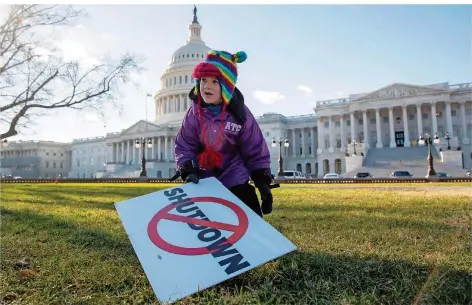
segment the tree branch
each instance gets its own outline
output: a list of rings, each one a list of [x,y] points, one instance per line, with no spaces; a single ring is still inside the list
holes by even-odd
[[[35,50],[43,49],[45,39],[33,41],[34,33],[30,30],[35,27],[47,25],[53,26],[69,24],[81,13],[67,6],[64,11],[64,6],[20,5],[13,5],[4,24],[0,25],[0,53],[7,58],[0,70],[0,126],[7,126],[0,135],[1,140],[18,134],[20,127],[28,127],[32,122],[32,117],[41,114],[45,115],[52,110],[68,108],[81,110],[88,107],[97,109],[103,104],[117,99],[117,95],[122,86],[128,82],[130,73],[137,72],[141,69],[135,56],[126,54],[116,63],[102,59],[101,64],[86,70],[80,62],[64,62],[64,59],[53,54],[43,59]]]

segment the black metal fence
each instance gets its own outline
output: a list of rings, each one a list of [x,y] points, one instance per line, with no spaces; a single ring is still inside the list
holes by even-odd
[[[424,178],[382,178],[360,179],[351,178],[335,179],[297,179],[275,180],[276,183],[285,184],[348,184],[371,183],[420,183],[443,182],[451,183],[470,182],[472,183],[472,177],[441,177],[439,178],[430,179]],[[150,178],[146,179],[132,178],[64,178],[62,179],[0,179],[1,183],[13,184],[54,183],[182,183],[182,180],[170,181],[169,179],[161,178]]]

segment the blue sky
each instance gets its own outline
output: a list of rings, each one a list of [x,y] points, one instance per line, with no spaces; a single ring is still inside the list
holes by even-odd
[[[265,112],[277,112],[287,115],[294,115],[312,113],[315,100],[334,99],[356,93],[369,92],[395,82],[421,85],[445,82],[453,84],[472,81],[471,19],[472,6],[450,5],[378,5],[256,5],[198,5],[198,20],[203,27],[202,36],[208,47],[232,51],[245,50],[248,55],[247,61],[239,65],[240,80],[238,86],[245,96],[247,103],[255,115],[261,115]],[[107,6],[82,6],[91,17],[81,22],[81,26],[71,28],[63,38],[82,47],[82,57],[93,56],[109,52],[117,55],[126,50],[144,55],[146,71],[138,79],[140,86],[127,86],[122,101],[126,118],[113,111],[107,112],[106,123],[97,120],[93,114],[84,115],[73,111],[61,111],[59,116],[42,117],[36,124],[36,130],[14,138],[69,141],[75,138],[99,136],[126,128],[145,116],[145,92],[155,93],[160,87],[160,76],[165,69],[173,52],[185,43],[188,36],[188,25],[192,19],[192,5],[111,5]],[[154,106],[149,100],[148,119],[154,119]],[[279,96],[279,100],[259,100],[255,96],[262,97]],[[299,85],[311,89],[311,95],[298,89]]]

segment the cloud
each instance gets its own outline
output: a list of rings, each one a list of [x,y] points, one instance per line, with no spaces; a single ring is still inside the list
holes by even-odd
[[[307,86],[303,85],[298,85],[296,89],[300,91],[304,92],[306,97],[312,97],[313,95],[313,90]]]
[[[259,102],[270,105],[275,103],[279,101],[285,100],[285,95],[279,92],[265,91],[261,90],[257,90],[253,92],[253,97],[259,101]]]
[[[85,121],[90,122],[95,122],[99,121],[99,118],[97,114],[95,113],[88,113],[86,114],[85,115]]]
[[[337,95],[341,97],[345,94],[342,92],[337,92]]]
[[[56,45],[60,50],[65,61],[74,61],[76,60],[91,66],[99,64],[98,58],[93,57],[91,53],[85,46],[85,45],[77,41],[68,39],[64,39],[64,40],[57,42]]]

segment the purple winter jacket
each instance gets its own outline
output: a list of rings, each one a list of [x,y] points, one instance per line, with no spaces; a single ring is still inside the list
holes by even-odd
[[[233,96],[226,110],[225,116],[223,140],[220,145],[213,148],[222,153],[223,161],[221,171],[216,172],[212,170],[205,171],[202,178],[214,176],[227,188],[244,183],[249,180],[251,172],[258,169],[270,169],[270,153],[266,142],[259,126],[253,115],[244,103],[244,97],[236,87]],[[188,96],[193,102],[184,117],[181,127],[176,137],[174,151],[177,168],[189,160],[197,160],[198,155],[202,152],[204,143],[198,113],[198,97],[194,94],[192,89]],[[221,127],[221,114],[215,114],[206,108],[202,106],[202,117],[206,130],[207,139],[209,143],[217,142]]]

